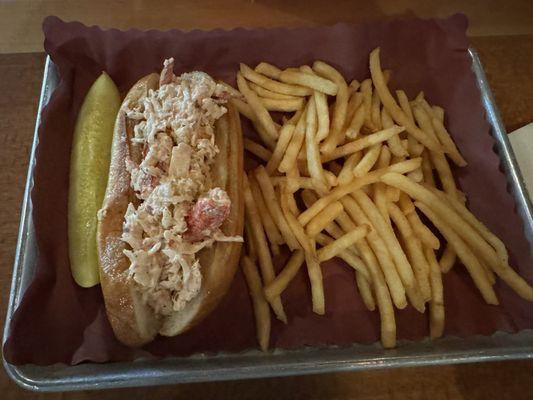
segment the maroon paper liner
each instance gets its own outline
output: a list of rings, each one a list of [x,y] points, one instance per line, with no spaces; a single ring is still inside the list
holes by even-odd
[[[31,363],[45,365],[60,362],[68,364],[130,360],[139,356],[185,356],[195,353],[237,352],[256,347],[255,329],[251,305],[242,276],[238,273],[229,294],[207,319],[189,332],[174,338],[158,338],[142,349],[134,350],[121,345],[114,337],[106,316],[100,288],[82,289],[73,282],[69,269],[67,245],[67,193],[71,137],[78,109],[90,85],[102,70],[106,70],[124,93],[144,74],[160,70],[163,59],[175,57],[176,73],[192,70],[202,70],[233,84],[240,61],[252,66],[261,61],[268,61],[280,67],[295,66],[321,59],[337,67],[347,79],[368,77],[368,53],[380,45],[383,68],[392,69],[391,88],[403,88],[411,98],[422,89],[428,100],[445,108],[447,126],[470,165],[455,172],[461,187],[467,194],[470,207],[508,246],[512,263],[527,280],[533,281],[528,245],[511,196],[506,190],[506,178],[499,169],[499,159],[493,151],[494,141],[484,114],[468,54],[467,19],[461,14],[443,20],[405,19],[387,22],[355,25],[339,24],[328,27],[288,29],[245,29],[180,32],[102,30],[75,22],[66,23],[53,16],[44,21],[45,49],[59,69],[61,83],[42,114],[35,170],[35,185],[32,192],[33,212],[39,256],[36,274],[13,317],[10,336],[4,346],[4,357],[12,364]],[[308,280],[304,267],[282,296],[290,322],[286,326],[273,318],[271,347],[290,349],[306,346],[348,345],[352,343],[373,343],[379,339],[379,314],[365,310],[356,289],[353,272],[337,259],[323,264],[326,305],[326,316],[312,314]],[[501,282],[495,284],[501,305],[496,307],[485,304],[462,265],[457,265],[444,279],[446,314],[446,334],[455,336],[490,335],[497,331],[513,332],[533,327],[533,305],[522,300]],[[410,308],[396,313],[399,338],[417,340],[428,335],[427,315],[422,315]]]

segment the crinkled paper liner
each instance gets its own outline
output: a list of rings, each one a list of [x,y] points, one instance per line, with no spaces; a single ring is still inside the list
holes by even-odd
[[[355,25],[339,24],[328,27],[288,29],[244,29],[182,32],[177,31],[104,30],[50,17],[44,21],[45,49],[59,69],[61,82],[42,114],[35,170],[35,185],[32,192],[33,212],[39,256],[36,275],[14,315],[10,336],[3,349],[8,362],[16,364],[40,364],[120,361],[143,356],[184,356],[196,353],[237,352],[256,347],[255,328],[251,304],[242,275],[238,273],[227,296],[211,315],[191,331],[174,338],[158,338],[140,350],[128,349],[116,340],[107,319],[100,288],[82,289],[75,284],[70,275],[67,240],[67,196],[71,138],[78,109],[89,87],[103,69],[107,71],[124,94],[141,76],[160,70],[165,57],[175,57],[175,73],[201,69],[232,84],[240,61],[252,66],[261,61],[268,61],[280,67],[297,66],[321,59],[337,67],[347,79],[368,77],[368,54],[374,47],[381,46],[382,66],[392,70],[391,88],[404,88],[411,98],[423,89],[429,102],[445,107],[447,126],[468,162],[468,167],[455,171],[459,184],[468,196],[470,209],[507,243],[513,265],[531,282],[533,277],[527,242],[511,196],[506,190],[506,178],[499,169],[499,159],[493,151],[494,141],[484,114],[468,54],[467,19],[462,14],[442,20],[405,19],[388,22]],[[379,314],[366,310],[356,290],[353,271],[337,259],[322,264],[326,301],[326,316],[312,314],[310,290],[304,267],[282,296],[289,320],[288,326],[273,319],[270,347],[289,349],[307,346],[346,345],[353,343],[373,343],[379,339]],[[444,277],[446,321],[446,336],[490,335],[497,331],[513,332],[533,327],[533,305],[522,300],[500,281],[495,286],[502,305],[496,307],[485,304],[463,267],[458,265]],[[420,340],[428,335],[427,312],[424,316],[409,307],[396,313],[399,339]]]

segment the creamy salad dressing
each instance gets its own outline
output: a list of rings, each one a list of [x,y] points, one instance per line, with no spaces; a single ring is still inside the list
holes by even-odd
[[[221,188],[212,188],[210,168],[219,150],[216,145],[214,123],[228,110],[223,106],[228,95],[223,86],[215,82],[208,74],[198,71],[183,74],[178,77],[173,74],[173,58],[165,61],[158,90],[150,90],[134,108],[125,103],[125,112],[128,119],[137,121],[132,142],[142,150],[142,161],[138,164],[132,159],[126,159],[126,168],[131,177],[131,186],[140,202],[138,206],[130,203],[125,214],[122,239],[130,246],[124,252],[130,261],[129,275],[138,285],[145,301],[158,313],[165,315],[183,309],[187,303],[198,294],[202,283],[201,267],[197,255],[200,250],[218,241],[243,240],[239,237],[226,237],[220,230],[220,226],[229,214],[231,203],[227,193]]]

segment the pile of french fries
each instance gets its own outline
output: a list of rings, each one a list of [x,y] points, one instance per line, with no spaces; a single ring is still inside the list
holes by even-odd
[[[323,288],[321,262],[339,256],[354,271],[357,288],[368,310],[378,309],[381,321],[381,342],[385,348],[396,346],[396,328],[394,307],[402,310],[409,304],[423,314],[428,306],[430,338],[441,337],[444,327],[444,301],[441,274],[450,271],[458,257],[469,273],[484,300],[490,304],[499,304],[494,288],[495,274],[525,299],[533,302],[533,288],[509,266],[507,252],[503,243],[467,209],[465,196],[457,187],[448,161],[463,168],[467,164],[446,129],[444,110],[427,102],[422,92],[410,102],[403,90],[397,90],[394,97],[388,88],[389,71],[382,71],[379,48],[371,52],[369,60],[371,78],[348,83],[336,69],[321,61],[295,68],[280,69],[267,63],[260,63],[253,69],[241,63],[237,77],[238,92],[232,100],[233,104],[254,126],[261,143],[245,138],[245,149],[262,162],[245,176],[244,192],[246,209],[245,239],[246,251],[241,263],[253,301],[259,345],[264,350],[268,349],[270,332],[270,308],[280,321],[288,322],[280,296],[305,262],[311,288],[313,312],[324,315],[327,306]],[[272,259],[284,244],[293,252],[285,267],[276,276]],[[440,232],[446,243],[441,243],[434,230]]]

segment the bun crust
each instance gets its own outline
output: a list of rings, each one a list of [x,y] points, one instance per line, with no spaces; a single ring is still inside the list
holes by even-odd
[[[241,243],[231,242],[215,242],[211,248],[204,249],[198,254],[202,268],[202,286],[198,295],[187,304],[184,309],[163,318],[156,315],[152,308],[143,302],[134,282],[126,276],[130,265],[128,258],[122,253],[127,246],[121,239],[124,217],[128,204],[136,199],[130,185],[130,176],[125,167],[125,162],[128,156],[139,162],[140,154],[130,141],[133,134],[133,125],[126,120],[125,113],[122,106],[116,120],[112,145],[110,170],[107,188],[99,218],[97,236],[100,280],[108,317],[117,339],[128,346],[137,347],[150,342],[159,333],[166,336],[174,336],[189,329],[198,323],[216,307],[229,288],[237,269]],[[242,136],[239,116],[236,110],[228,103],[228,112],[219,119],[215,126],[215,138],[219,151],[211,168],[213,185],[225,189],[231,201],[230,214],[221,227],[224,234],[229,236],[242,235],[244,220],[244,207],[242,194],[243,176],[243,153]],[[159,85],[159,74],[153,73],[139,80],[129,91],[123,103],[128,102],[132,107],[151,89],[157,89]]]

